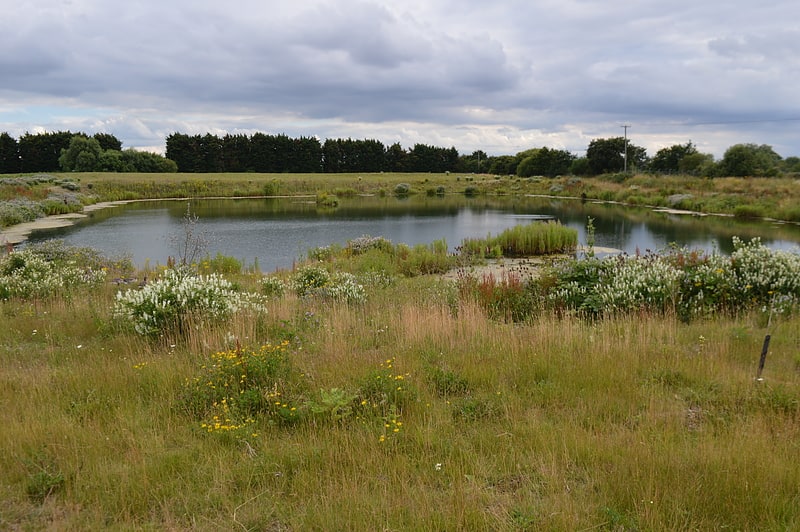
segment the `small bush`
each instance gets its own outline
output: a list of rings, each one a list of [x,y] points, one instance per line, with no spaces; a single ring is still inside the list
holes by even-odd
[[[410,194],[411,188],[410,184],[406,183],[400,183],[395,186],[394,191],[395,196],[406,196]]]
[[[63,473],[51,459],[41,456],[26,461],[29,468],[34,470],[28,477],[25,489],[27,495],[30,500],[37,504],[42,504],[52,494],[61,490],[65,484],[65,478]]]
[[[294,398],[297,386],[293,384],[293,371],[288,352],[288,340],[276,345],[266,344],[257,348],[243,347],[217,352],[202,364],[198,375],[186,381],[181,405],[188,414],[199,421],[199,427],[207,433],[230,434],[247,439],[254,435],[252,425],[263,418],[270,423],[281,425],[293,423],[301,419],[301,402]]]
[[[15,250],[0,259],[0,300],[13,298],[26,299],[36,299],[59,295],[68,295],[76,288],[97,286],[106,280],[106,270],[99,259],[95,261],[85,257],[80,261],[80,250],[71,255],[64,246],[59,248],[59,255],[49,255],[48,251],[56,251],[57,245],[49,246],[25,248],[21,250]]]
[[[203,274],[215,273],[224,274],[237,274],[242,272],[242,262],[234,257],[224,255],[218,252],[215,257],[206,256],[197,266],[198,271]]]
[[[638,311],[659,312],[674,312],[684,319],[721,312],[734,313],[755,308],[788,313],[800,300],[800,255],[783,251],[774,251],[762,245],[757,238],[746,244],[734,236],[734,251],[729,258],[674,248],[664,253],[630,257],[625,255],[568,262],[556,267],[545,278],[555,279],[549,292],[549,300],[558,308],[568,309],[594,316],[602,314],[627,313]]]
[[[325,192],[318,192],[316,196],[316,202],[317,206],[322,207],[332,208],[337,207],[339,203],[339,199],[336,195]]]
[[[360,404],[368,410],[376,411],[379,415],[384,416],[394,412],[399,413],[416,399],[417,392],[409,380],[410,374],[398,372],[394,367],[396,360],[392,358],[380,363],[379,368],[369,373],[361,382],[358,394]]]
[[[267,297],[274,298],[282,298],[286,289],[286,285],[280,278],[273,276],[265,276],[260,279],[261,293]]]
[[[358,191],[353,188],[348,188],[338,187],[333,189],[332,193],[337,197],[354,197],[358,195]]]
[[[262,191],[265,196],[277,196],[280,192],[280,182],[277,180],[272,180],[264,184]]]
[[[375,249],[388,253],[394,253],[394,247],[391,241],[381,236],[375,237],[368,235],[364,235],[362,236],[347,242],[346,250],[353,255],[357,255],[362,254],[370,250]]]
[[[366,292],[363,286],[359,284],[355,276],[346,272],[336,272],[332,274],[320,266],[306,266],[295,272],[290,281],[291,289],[300,297],[315,297],[348,303],[363,303],[366,299]]]
[[[258,312],[264,311],[261,298],[256,294],[236,292],[231,283],[216,274],[206,276],[190,274],[180,269],[168,269],[161,278],[139,289],[131,289],[117,294],[113,312],[114,318],[123,326],[131,326],[139,334],[152,336],[166,332],[185,333],[189,323],[216,322],[228,319],[235,313],[246,310]]]

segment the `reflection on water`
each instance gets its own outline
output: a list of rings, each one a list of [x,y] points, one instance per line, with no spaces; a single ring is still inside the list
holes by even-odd
[[[263,272],[288,267],[311,248],[337,243],[343,245],[350,239],[367,234],[413,245],[445,239],[452,251],[465,237],[486,237],[535,217],[552,217],[577,230],[581,244],[586,241],[585,228],[588,216],[594,219],[597,246],[619,249],[629,253],[660,250],[671,244],[730,253],[732,236],[739,236],[746,240],[757,237],[772,248],[797,250],[800,242],[800,225],[746,222],[728,217],[678,215],[637,208],[572,200],[529,197],[470,198],[455,196],[443,198],[426,197],[405,199],[375,197],[343,199],[337,209],[318,209],[313,202],[289,199],[191,200],[191,211],[199,216],[198,229],[210,239],[208,250],[212,256],[220,253],[240,259],[248,266],[257,262]],[[109,255],[131,254],[136,265],[166,263],[168,257],[178,255],[176,242],[182,236],[182,219],[187,207],[186,200],[135,203],[92,212],[87,219],[74,226],[38,232],[30,237],[31,242],[60,238],[73,245],[93,247]]]

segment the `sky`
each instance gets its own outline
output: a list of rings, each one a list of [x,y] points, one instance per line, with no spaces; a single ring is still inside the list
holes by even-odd
[[[510,0],[295,0],[291,2],[180,0],[113,2],[106,0],[27,0],[5,10],[0,21],[0,129],[17,138],[28,132],[61,131],[113,133],[127,147],[163,153],[166,137],[175,132],[190,134],[284,134],[294,137],[373,139],[409,148],[418,143],[457,149],[463,155],[480,149],[493,156],[545,146],[583,155],[592,139],[624,136],[653,155],[661,148],[689,142],[718,159],[735,143],[769,144],[781,156],[800,156],[800,11],[797,1],[732,1]]]

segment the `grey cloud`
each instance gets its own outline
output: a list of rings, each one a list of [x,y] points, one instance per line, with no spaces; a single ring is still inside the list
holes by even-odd
[[[106,114],[78,125],[123,131],[125,145],[156,145],[173,130],[273,130],[305,134],[378,132],[410,139],[414,133],[452,142],[465,151],[482,146],[467,143],[485,142],[502,147],[521,142],[557,138],[566,145],[584,144],[589,131],[618,133],[618,123],[634,121],[655,134],[667,125],[781,118],[800,114],[794,88],[800,80],[800,33],[793,26],[794,2],[775,1],[762,8],[737,0],[727,7],[680,0],[669,3],[563,0],[476,2],[451,0],[392,2],[381,0],[314,0],[268,5],[256,0],[221,3],[208,0],[116,3],[93,0],[69,3],[35,0],[0,20],[0,109],[46,99],[48,103],[102,108]],[[42,125],[9,123],[0,110],[0,127],[21,129]]]

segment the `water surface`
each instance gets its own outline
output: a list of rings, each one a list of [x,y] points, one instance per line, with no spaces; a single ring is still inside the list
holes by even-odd
[[[467,198],[462,196],[443,197],[416,197],[404,199],[389,197],[344,198],[337,209],[320,209],[312,202],[289,198],[156,201],[139,202],[91,212],[87,218],[70,227],[38,231],[31,235],[30,242],[59,238],[72,245],[93,247],[109,255],[130,255],[137,266],[165,264],[169,257],[180,257],[178,243],[184,236],[183,218],[188,206],[199,218],[196,229],[208,239],[207,252],[213,256],[219,253],[241,259],[246,266],[258,265],[263,272],[291,267],[294,261],[305,256],[308,249],[333,244],[345,245],[348,240],[367,234],[385,237],[396,243],[425,244],[444,239],[452,251],[465,238],[486,236],[541,216],[552,217],[578,231],[580,244],[586,243],[586,227],[588,216],[594,219],[596,246],[618,249],[630,253],[661,250],[671,244],[726,253],[732,251],[732,237],[736,235],[744,239],[759,237],[771,248],[800,250],[800,225],[763,222],[747,222],[728,217],[679,215],[638,208],[573,200],[532,197]]]

